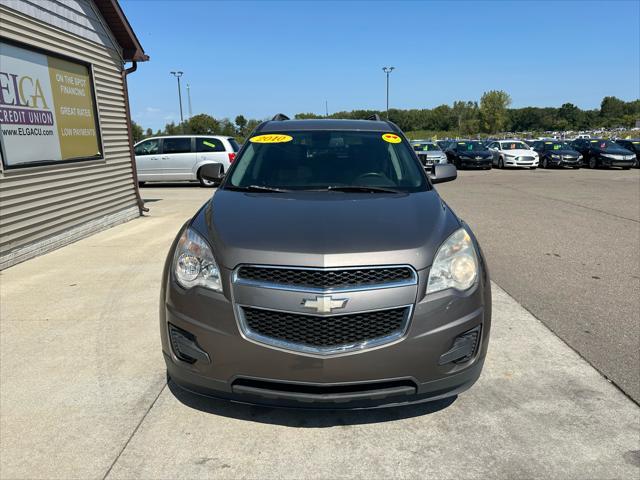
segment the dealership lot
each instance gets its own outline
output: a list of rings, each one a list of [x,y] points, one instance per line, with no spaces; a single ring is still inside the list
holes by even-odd
[[[457,181],[439,186],[438,190],[459,216],[467,220],[478,236],[488,258],[492,279],[636,401],[640,399],[640,171],[569,169],[537,170],[493,170],[489,172],[463,172]]]
[[[459,181],[438,188],[446,200],[473,225],[483,243],[496,282],[524,304],[526,309],[498,286],[494,287],[494,326],[486,367],[478,384],[458,399],[402,409],[345,413],[296,412],[228,404],[187,394],[166,385],[158,334],[157,308],[160,272],[164,256],[176,230],[212,192],[195,186],[148,186],[142,190],[151,214],[1,272],[0,375],[1,381],[0,478],[185,478],[398,476],[487,477],[637,478],[640,468],[640,408],[527,311],[532,311],[596,366],[633,392],[634,370],[633,344],[638,341],[636,297],[618,294],[619,288],[638,289],[621,277],[637,275],[637,252],[627,247],[638,244],[638,171],[578,171],[461,171]],[[598,290],[583,286],[594,300],[590,303],[571,282],[588,264],[608,287]],[[579,322],[585,321],[600,343],[580,343]],[[571,309],[580,310],[582,321],[571,315]]]

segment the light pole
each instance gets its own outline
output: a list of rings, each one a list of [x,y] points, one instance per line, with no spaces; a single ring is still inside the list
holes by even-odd
[[[188,103],[188,113],[190,119],[192,116],[192,108],[190,90],[190,86],[187,82],[186,89],[187,89]]]
[[[180,78],[183,74],[183,72],[181,71],[172,71],[171,74],[173,75],[177,78],[178,90],[179,101],[180,111],[180,115],[181,125],[182,129],[184,129],[183,122],[184,124],[183,113],[181,95]]]
[[[388,67],[383,67],[382,69],[386,74],[386,116],[388,120],[389,118],[389,76],[391,72],[396,68],[392,66]]]

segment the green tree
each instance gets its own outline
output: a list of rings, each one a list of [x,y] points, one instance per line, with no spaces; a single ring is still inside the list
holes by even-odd
[[[247,126],[247,119],[242,115],[238,115],[235,119],[235,123],[238,129],[238,133],[242,135],[244,135],[246,126]]]
[[[131,129],[133,142],[136,143],[143,139],[143,128],[135,122],[136,121],[131,120]]]
[[[499,90],[493,90],[484,93],[481,98],[480,103],[480,109],[484,130],[486,133],[496,133],[504,130],[507,123],[508,115],[507,110],[511,103],[511,98],[506,92]]]
[[[601,103],[600,114],[604,119],[610,119],[612,120],[617,119],[623,116],[625,112],[625,102],[613,96],[607,96],[603,98]]]
[[[214,134],[220,132],[220,122],[208,114],[198,114],[188,119],[185,123],[185,130],[189,133],[198,135],[201,134]]]
[[[147,128],[147,129],[144,136],[146,137],[150,137],[153,136],[153,132],[151,128]]]

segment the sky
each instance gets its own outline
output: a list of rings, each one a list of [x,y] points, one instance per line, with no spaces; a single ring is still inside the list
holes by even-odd
[[[121,0],[122,7],[151,61],[138,64],[138,70],[129,77],[132,118],[144,128],[161,129],[167,122],[180,120],[176,79],[169,72],[181,70],[184,117],[189,115],[186,84],[190,86],[192,114],[206,113],[214,117],[235,119],[236,115],[264,119],[280,112],[291,116],[301,112],[324,113],[326,100],[329,112],[359,109],[385,109],[385,76],[382,66],[395,66],[390,78],[390,107],[395,108],[429,108],[459,100],[478,101],[484,91],[499,89],[511,94],[512,107],[537,106],[559,106],[568,101],[584,109],[598,108],[603,96],[612,95],[627,101],[640,98],[640,1],[446,1],[303,2],[299,1],[191,1]]]

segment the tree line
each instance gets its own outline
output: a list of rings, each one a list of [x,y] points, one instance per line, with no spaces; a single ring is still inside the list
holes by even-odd
[[[405,132],[437,132],[441,135],[460,136],[476,135],[481,133],[489,135],[507,131],[514,132],[533,132],[579,130],[589,130],[601,128],[632,128],[640,118],[640,99],[627,102],[613,96],[607,96],[602,99],[599,109],[584,110],[570,103],[566,103],[559,107],[536,107],[510,108],[511,98],[506,92],[499,90],[485,92],[479,101],[455,101],[452,106],[444,104],[431,109],[389,109],[389,119],[395,123]],[[234,136],[242,140],[263,120],[247,119],[242,115],[238,115],[233,123],[227,118],[218,120],[207,114],[199,114],[188,119],[182,124],[168,123],[163,130],[153,131],[132,123],[134,142],[153,135],[194,134],[214,134]],[[365,119],[377,114],[384,118],[387,112],[378,110],[355,110],[336,112],[328,116],[328,118]],[[297,113],[295,119],[324,118],[326,116],[313,113]]]

